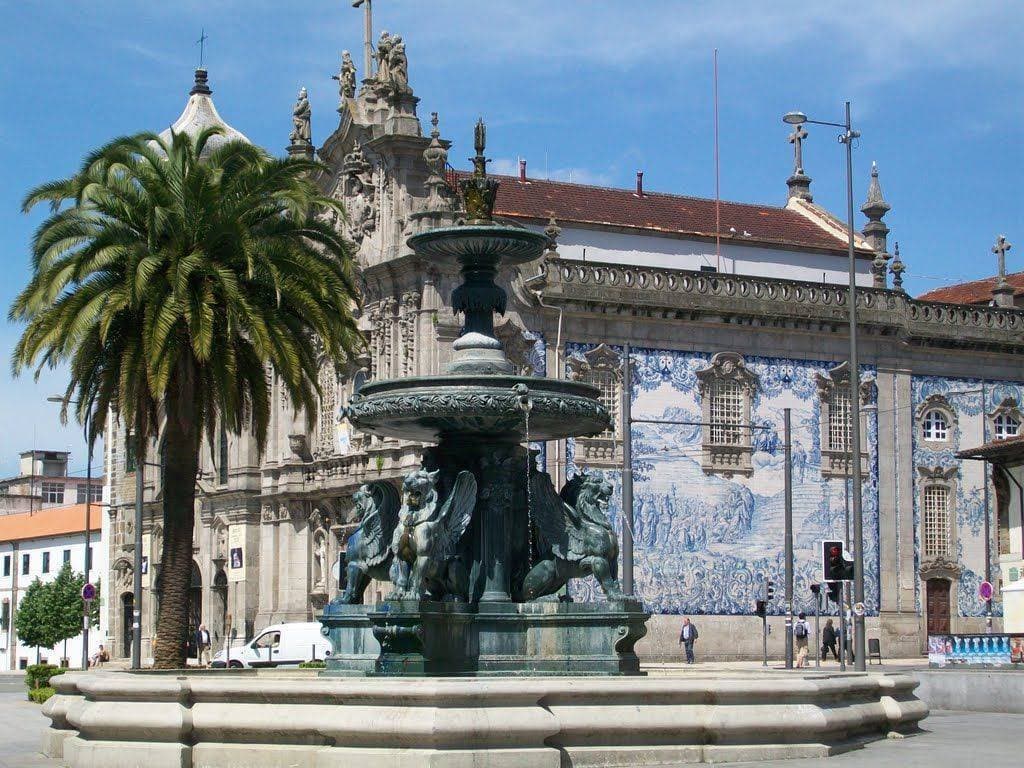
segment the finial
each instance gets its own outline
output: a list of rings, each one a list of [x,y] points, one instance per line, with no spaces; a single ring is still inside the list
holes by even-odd
[[[440,135],[438,127],[439,121],[438,112],[434,111],[435,112],[431,112],[431,123],[432,127],[431,134],[432,139],[437,139]]]
[[[891,265],[890,270],[893,276],[893,289],[899,291],[904,291],[903,286],[903,281],[902,276],[906,268],[901,259],[900,252],[899,243],[896,241],[894,250],[893,261]]]
[[[475,127],[474,138],[474,147],[478,158],[481,157],[484,153],[486,141],[486,127],[482,117],[480,117]]]
[[[871,178],[868,189],[866,202],[861,206],[861,210],[870,218],[875,219],[880,219],[884,214],[890,210],[890,206],[884,199],[882,191],[880,187],[877,164],[872,161]]]
[[[189,93],[190,95],[201,94],[210,95],[212,92],[208,85],[208,74],[205,68],[200,67],[195,70],[193,87]]]
[[[475,157],[471,158],[474,168],[473,178],[461,180],[460,184],[469,224],[487,224],[492,221],[494,205],[499,184],[496,179],[487,178],[486,167],[488,160],[484,154],[486,142],[486,126],[481,116],[475,127],[474,136]]]
[[[543,233],[548,237],[546,255],[550,257],[557,257],[557,239],[561,232],[561,228],[557,225],[553,210],[549,212],[550,216],[548,224]]]

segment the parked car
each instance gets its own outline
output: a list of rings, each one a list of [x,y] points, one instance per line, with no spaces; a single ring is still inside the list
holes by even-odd
[[[273,624],[260,631],[252,641],[244,645],[219,651],[211,662],[214,668],[268,667],[296,666],[305,661],[328,659],[331,652],[330,642],[321,633],[321,624],[317,622]]]

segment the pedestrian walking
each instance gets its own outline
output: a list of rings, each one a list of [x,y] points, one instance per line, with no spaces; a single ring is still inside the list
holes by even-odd
[[[838,636],[832,619],[830,617],[826,622],[825,626],[822,631],[822,637],[821,656],[822,660],[827,660],[828,653],[831,652],[835,660],[839,662],[839,653],[837,647]]]
[[[688,617],[684,617],[679,639],[679,643],[685,647],[686,660],[687,665],[695,663],[694,650],[694,644],[699,636],[696,626],[690,621]]]
[[[795,641],[796,655],[796,660],[795,667],[800,668],[807,667],[807,658],[809,651],[810,626],[806,620],[805,613],[801,612],[798,616],[798,620],[793,624],[793,633]]]
[[[211,662],[211,639],[210,634],[204,624],[200,624],[199,628],[196,634],[197,657],[201,666],[205,667],[209,667]]]

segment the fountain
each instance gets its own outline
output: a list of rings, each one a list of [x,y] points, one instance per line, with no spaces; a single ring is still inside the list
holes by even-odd
[[[485,174],[483,123],[477,125],[475,173],[462,184],[469,221],[463,226],[428,231],[410,238],[410,245],[426,260],[456,259],[465,281],[453,292],[453,306],[465,315],[465,327],[443,376],[368,382],[347,406],[351,423],[369,433],[429,443],[420,469],[405,477],[400,491],[387,482],[368,483],[353,497],[361,525],[347,542],[346,589],[322,614],[323,630],[334,646],[328,668],[320,677],[310,670],[200,670],[66,673],[51,679],[57,692],[42,708],[50,721],[41,750],[75,768],[189,768],[203,766],[414,768],[485,766],[492,768],[607,768],[824,756],[871,739],[913,731],[928,709],[912,693],[918,682],[906,674],[689,668],[643,677],[634,649],[649,616],[637,601],[622,593],[616,577],[617,541],[605,511],[613,486],[599,475],[577,474],[558,492],[523,443],[595,434],[607,428],[609,417],[594,388],[569,381],[515,376],[493,331],[493,314],[505,309],[505,293],[493,282],[499,268],[529,262],[540,255],[545,237],[490,220],[497,184]],[[573,602],[558,596],[568,579],[595,576],[607,598],[605,602]],[[370,580],[386,580],[393,590],[380,605],[361,604]]]
[[[609,417],[596,388],[577,382],[516,375],[494,333],[494,313],[504,314],[507,294],[494,282],[499,270],[539,259],[548,240],[544,234],[494,223],[492,214],[498,183],[486,175],[485,128],[482,120],[476,125],[474,175],[461,183],[468,220],[464,225],[431,230],[411,237],[408,245],[425,260],[458,262],[463,281],[452,293],[452,308],[466,319],[443,375],[369,382],[351,399],[346,415],[356,428],[379,436],[433,443],[423,454],[423,469],[405,478],[400,511],[395,499],[364,503],[359,540],[375,540],[369,559],[389,560],[393,592],[381,606],[363,607],[358,589],[349,589],[327,607],[321,619],[334,647],[328,674],[429,675],[558,674],[640,674],[633,646],[645,633],[646,614],[638,602],[622,594],[616,578],[617,540],[605,512],[612,488],[603,478],[578,475],[557,493],[548,475],[536,468],[523,443],[598,434],[608,427]],[[609,599],[604,603],[578,603],[555,595],[570,577],[595,575]],[[374,497],[374,487],[365,487],[364,497]],[[381,650],[374,660],[375,639]]]

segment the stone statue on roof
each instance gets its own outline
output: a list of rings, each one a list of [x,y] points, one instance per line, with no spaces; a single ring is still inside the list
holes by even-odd
[[[408,82],[408,62],[405,50],[405,46],[401,36],[395,36],[392,40],[390,56],[389,57],[389,70],[390,80],[392,85],[396,91],[403,92],[409,90]]]
[[[377,44],[377,67],[376,80],[381,83],[389,82],[391,78],[390,73],[390,61],[392,46],[392,41],[388,31],[382,31]]]
[[[356,68],[348,50],[342,51],[342,58],[339,73],[331,77],[339,82],[339,108],[346,98],[354,98],[356,89]]]
[[[293,129],[290,136],[292,144],[311,144],[311,109],[308,100],[307,91],[304,87],[300,89],[297,101],[293,110]]]

